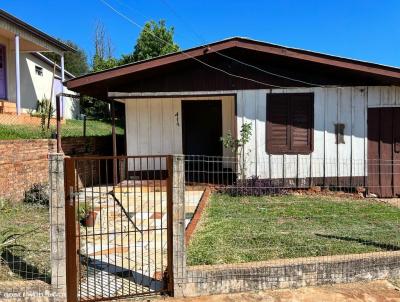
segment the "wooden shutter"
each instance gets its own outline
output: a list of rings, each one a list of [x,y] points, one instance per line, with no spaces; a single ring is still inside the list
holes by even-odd
[[[313,146],[314,102],[314,97],[312,93],[291,93],[286,94],[268,94],[267,99],[267,135],[266,139],[267,145],[267,152],[273,154],[303,154],[312,152]]]
[[[269,94],[268,106],[267,137],[267,146],[268,152],[273,153],[279,153],[287,151],[290,146],[289,109],[289,105],[290,99],[284,94]]]
[[[290,99],[291,107],[291,144],[290,151],[297,153],[303,153],[312,151],[313,110],[313,94],[293,94]]]

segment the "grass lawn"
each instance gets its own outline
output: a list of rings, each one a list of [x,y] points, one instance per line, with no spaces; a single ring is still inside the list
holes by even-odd
[[[13,249],[14,263],[14,274],[9,267],[2,259],[2,264],[0,264],[0,281],[20,279],[31,279],[40,277],[42,280],[49,277],[50,265],[50,238],[49,209],[46,207],[21,203],[13,205],[5,203],[0,204],[0,244],[4,235],[4,231],[8,230],[13,234],[25,234],[15,242],[25,247],[25,250],[17,249]],[[0,250],[0,254],[4,255]],[[8,258],[10,262],[12,258]]]
[[[322,196],[293,196],[233,197],[223,194],[213,194],[188,248],[188,265],[237,263],[285,258],[289,258],[313,256],[321,256],[391,250],[400,249],[400,208],[392,206],[369,199],[357,199]]]
[[[18,125],[0,125],[0,140],[23,139],[35,139],[48,138],[51,136],[51,132],[55,132],[55,127],[52,127],[52,131],[44,135],[43,134],[40,126]],[[104,136],[111,135],[112,131],[111,124],[107,122],[92,120],[87,120],[87,127],[86,136]],[[66,120],[66,123],[61,125],[62,136],[67,137],[74,137],[83,136],[83,120]],[[117,124],[116,131],[117,134],[123,134],[123,128]]]

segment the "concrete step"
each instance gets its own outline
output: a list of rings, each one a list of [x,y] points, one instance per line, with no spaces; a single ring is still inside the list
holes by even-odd
[[[16,105],[15,103],[4,100],[0,100],[0,113],[6,113],[15,114],[16,112]]]

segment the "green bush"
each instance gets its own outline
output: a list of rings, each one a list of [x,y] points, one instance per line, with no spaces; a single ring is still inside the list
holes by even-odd
[[[31,188],[25,192],[25,195],[24,202],[44,206],[49,206],[49,185],[46,183],[34,183]]]

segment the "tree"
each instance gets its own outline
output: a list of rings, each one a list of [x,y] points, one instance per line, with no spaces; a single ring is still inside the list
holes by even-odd
[[[134,62],[148,59],[167,54],[178,51],[180,49],[178,45],[173,41],[174,33],[174,27],[166,28],[165,20],[161,20],[157,22],[151,20],[146,23],[138,38],[132,54],[127,55],[123,55],[119,63],[120,64],[126,64]]]
[[[102,22],[97,22],[95,26],[94,37],[94,56],[92,57],[91,68],[91,72],[97,72],[102,71],[106,69],[112,68],[118,65],[118,61],[113,56],[112,45],[110,37],[106,31],[104,26]],[[90,118],[106,120],[110,119],[110,113],[109,104],[101,100],[98,100],[88,96],[82,96],[80,100],[80,107],[82,112]]]
[[[94,40],[95,53],[92,59],[92,71],[94,72],[101,71],[107,69],[112,68],[118,65],[118,61],[113,56],[112,45],[110,37],[106,31],[104,26],[101,22],[97,22],[95,29]]]
[[[58,39],[62,42],[70,46],[76,50],[76,52],[66,52],[64,55],[64,59],[65,69],[74,75],[79,76],[85,74],[89,71],[86,54],[84,50],[80,48],[77,44],[72,41],[68,40],[64,41],[60,39]],[[54,53],[42,53],[47,57],[54,62],[59,64],[61,59],[59,54]]]
[[[250,140],[252,133],[252,123],[243,123],[241,127],[240,134],[240,138],[234,138],[230,132],[226,134],[222,137],[220,139],[224,147],[225,148],[230,149],[239,160],[239,167],[242,180],[246,178],[246,157],[245,150],[246,145]],[[250,152],[250,150],[247,151]]]

